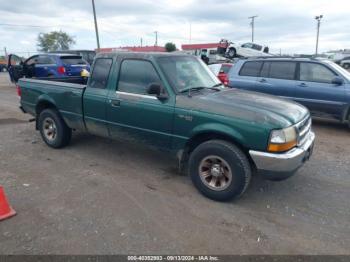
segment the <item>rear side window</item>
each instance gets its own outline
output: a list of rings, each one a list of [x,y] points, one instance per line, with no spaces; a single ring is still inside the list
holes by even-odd
[[[254,61],[250,61],[252,62],[246,62],[242,67],[239,73],[239,75],[243,76],[247,76],[258,77],[259,75],[262,64],[262,62]]]
[[[303,81],[315,82],[326,83],[331,83],[333,79],[336,75],[331,70],[324,66],[320,64],[312,63],[300,63],[300,80]]]
[[[35,63],[38,64],[56,64],[55,59],[53,57],[45,56],[38,56],[36,59]]]
[[[222,65],[221,70],[222,71],[226,74],[228,74],[229,70],[231,69],[232,65]]]
[[[158,75],[153,66],[150,62],[142,60],[124,60],[121,65],[120,74],[120,78],[118,84],[118,91],[131,93],[138,94],[146,94],[146,88],[152,83],[156,83],[161,84],[161,81]]]
[[[270,66],[268,76],[270,78],[275,78],[280,79],[291,80],[295,79],[295,75],[296,63],[294,62],[287,62],[281,61],[283,62],[272,61],[274,62],[270,62]]]
[[[86,63],[82,58],[81,56],[61,56],[60,58],[64,64],[71,65],[85,65]]]
[[[91,77],[89,84],[89,87],[95,88],[104,89],[107,87],[108,79],[112,63],[112,59],[108,58],[100,58],[96,59]]]

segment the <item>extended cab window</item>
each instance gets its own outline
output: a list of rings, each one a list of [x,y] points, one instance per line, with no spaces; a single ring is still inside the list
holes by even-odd
[[[108,58],[99,58],[97,59],[96,59],[91,77],[89,84],[89,87],[103,89],[107,87],[108,79],[112,63],[112,59]]]
[[[148,86],[152,83],[156,83],[161,84],[161,81],[158,75],[153,66],[150,62],[142,60],[124,60],[121,65],[119,82],[118,83],[118,91],[139,94],[146,94],[146,90]]]
[[[252,62],[246,62],[242,67],[239,73],[239,75],[243,76],[247,76],[258,77],[259,75],[262,64],[262,62],[254,61],[250,61]]]
[[[270,66],[268,76],[265,77],[280,79],[291,80],[293,80],[295,77],[296,64],[295,62],[279,61],[272,61],[271,63],[270,61]],[[265,70],[264,73],[265,75]]]
[[[312,63],[300,63],[300,80],[303,81],[316,82],[327,83],[331,83],[333,79],[336,75],[330,70],[326,67],[320,64]]]

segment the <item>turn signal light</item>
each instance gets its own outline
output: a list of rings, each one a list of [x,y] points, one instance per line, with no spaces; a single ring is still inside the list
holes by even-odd
[[[290,142],[279,144],[270,143],[268,147],[268,151],[271,152],[283,152],[287,151],[291,149],[297,145],[297,142],[295,141],[290,141]]]

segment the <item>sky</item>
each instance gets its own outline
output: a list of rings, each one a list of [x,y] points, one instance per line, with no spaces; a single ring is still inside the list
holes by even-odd
[[[139,46],[141,37],[144,45],[155,45],[155,31],[158,31],[158,44],[163,45],[167,42],[174,42],[179,49],[181,44],[217,42],[223,38],[236,43],[251,42],[251,29],[249,16],[258,15],[255,21],[255,42],[270,46],[270,52],[287,54],[300,53],[314,53],[316,40],[316,23],[315,16],[321,14],[325,17],[321,20],[319,51],[324,52],[329,50],[350,48],[350,25],[349,12],[350,4],[349,0],[297,0],[291,1],[279,0],[143,0],[95,0],[101,47]],[[6,47],[8,53],[17,53],[27,57],[37,51],[37,37],[39,33],[45,33],[55,30],[62,30],[74,36],[76,43],[71,49],[93,49],[97,48],[95,34],[91,0],[0,0],[0,56],[4,53],[3,48]]]

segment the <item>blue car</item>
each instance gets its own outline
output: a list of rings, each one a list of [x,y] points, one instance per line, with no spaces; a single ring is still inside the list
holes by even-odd
[[[314,116],[336,119],[342,122],[349,121],[350,127],[350,73],[341,67],[331,61],[306,58],[254,58],[238,60],[231,69],[229,73],[229,87],[261,92],[294,100],[308,108]]]
[[[25,60],[11,53],[8,60],[8,69],[10,76],[12,82],[17,82],[19,78],[24,77],[29,78],[58,77],[63,77],[80,76],[83,69],[90,71],[90,66],[80,55],[64,54],[41,54],[32,56]]]

